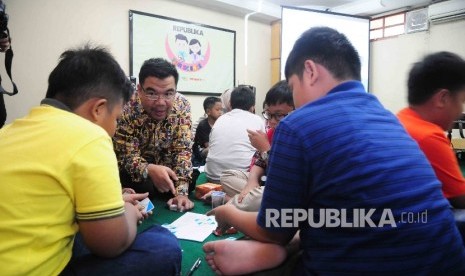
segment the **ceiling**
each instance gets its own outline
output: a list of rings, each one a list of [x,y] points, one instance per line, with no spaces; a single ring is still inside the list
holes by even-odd
[[[279,6],[289,6],[306,7],[315,9],[322,9],[331,8],[355,2],[357,2],[357,0],[265,0],[268,2],[275,4]]]
[[[427,6],[433,3],[444,1],[445,0],[174,0],[183,3],[237,16],[243,17],[248,14],[255,12],[249,19],[265,23],[270,23],[281,18],[281,6],[286,6],[326,11],[352,15],[374,17],[388,13],[392,13],[398,11],[403,11]]]

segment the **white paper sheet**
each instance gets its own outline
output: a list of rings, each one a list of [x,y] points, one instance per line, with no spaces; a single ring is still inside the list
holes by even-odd
[[[187,212],[172,223],[161,225],[171,231],[178,239],[182,239],[195,241],[202,242],[216,229],[217,223],[214,216],[208,216],[201,214],[191,212]]]

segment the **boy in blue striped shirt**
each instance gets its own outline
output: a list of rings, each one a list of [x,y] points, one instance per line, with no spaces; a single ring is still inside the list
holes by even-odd
[[[227,251],[224,243],[209,243],[204,246],[208,262],[213,269],[224,274],[246,273],[270,267],[284,260],[283,247],[299,232],[301,255],[293,270],[293,275],[342,275],[346,274],[387,275],[465,275],[465,251],[447,200],[442,196],[441,185],[427,160],[417,145],[405,131],[393,114],[385,109],[373,95],[367,93],[360,81],[361,62],[357,52],[345,36],[332,28],[316,27],[304,32],[296,42],[286,62],[285,74],[293,94],[296,110],[280,122],[276,130],[269,159],[269,168],[264,196],[259,214],[243,212],[231,206],[221,206],[212,211],[221,229],[232,225],[255,241],[240,241],[249,251],[237,257],[244,261],[241,267],[234,267],[235,261],[224,262]],[[264,254],[270,257],[270,262],[263,258]],[[250,252],[257,253],[254,259]]]

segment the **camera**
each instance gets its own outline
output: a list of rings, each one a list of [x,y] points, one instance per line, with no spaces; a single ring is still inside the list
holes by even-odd
[[[8,36],[7,33],[8,16],[5,11],[5,5],[2,0],[0,0],[0,38],[5,38]]]

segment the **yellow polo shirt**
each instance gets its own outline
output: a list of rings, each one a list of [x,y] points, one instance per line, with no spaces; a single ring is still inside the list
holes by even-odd
[[[121,215],[124,210],[116,158],[113,149],[111,139],[104,129],[71,112],[47,105],[43,105],[32,109],[28,115],[0,129],[0,269],[2,275],[55,275],[60,273],[70,260],[74,236],[79,229],[75,219],[84,220],[108,218]]]

